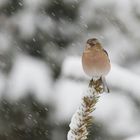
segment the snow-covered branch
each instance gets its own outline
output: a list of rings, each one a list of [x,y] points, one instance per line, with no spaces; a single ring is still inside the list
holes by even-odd
[[[81,103],[79,107],[73,116],[71,120],[70,127],[70,131],[68,133],[68,140],[86,140],[87,138],[88,133],[89,135],[89,131],[88,129],[89,127],[92,123],[92,117],[91,113],[95,110],[95,106],[98,100],[99,96],[103,91],[103,86],[100,80],[101,79],[99,79],[95,81],[91,80],[89,85],[87,89],[84,93]]]
[[[139,85],[140,81],[140,76],[134,73],[129,70],[115,64],[112,64],[112,68],[107,78],[107,80],[109,84],[110,85],[115,88],[121,90],[125,91],[125,93],[133,94],[131,95],[133,96],[139,100],[140,100],[140,93],[139,95],[140,87]]]

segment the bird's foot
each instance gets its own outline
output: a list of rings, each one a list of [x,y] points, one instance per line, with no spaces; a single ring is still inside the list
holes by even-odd
[[[89,85],[89,87],[93,87],[96,91],[96,92],[100,94],[103,93],[104,90],[103,87],[102,79],[100,78],[96,80],[91,79]]]

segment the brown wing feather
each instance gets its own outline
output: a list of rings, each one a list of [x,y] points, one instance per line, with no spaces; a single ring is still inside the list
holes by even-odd
[[[104,48],[103,50],[106,54],[108,57],[108,54],[106,50]]]
[[[110,63],[110,61],[109,56],[106,50],[104,48],[103,50],[108,57]]]

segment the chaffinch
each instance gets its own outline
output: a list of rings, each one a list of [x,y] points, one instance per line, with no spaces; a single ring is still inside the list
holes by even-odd
[[[89,76],[93,78],[93,80],[96,79],[94,80],[101,78],[103,86],[103,88],[105,92],[109,92],[109,90],[106,83],[105,78],[106,74],[107,75],[111,68],[111,66],[108,54],[104,48],[103,48],[101,44],[98,40],[99,39],[93,38],[89,39],[88,39],[86,43],[86,46],[83,53],[82,58],[82,63],[84,72]]]

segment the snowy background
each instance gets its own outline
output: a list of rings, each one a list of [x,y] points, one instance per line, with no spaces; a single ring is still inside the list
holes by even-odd
[[[83,92],[87,87],[89,79],[83,72],[81,64],[81,56],[87,39],[93,37],[97,37],[102,43],[105,49],[108,51],[112,65],[111,71],[107,77],[107,81],[110,88],[111,93],[102,95],[93,114],[94,118],[94,123],[91,128],[89,140],[140,140],[140,30],[140,0],[107,0],[103,1],[99,0],[14,0],[0,0],[0,140],[66,140],[66,136],[69,129],[69,123],[72,115],[78,106]]]

